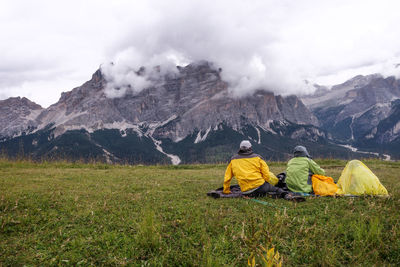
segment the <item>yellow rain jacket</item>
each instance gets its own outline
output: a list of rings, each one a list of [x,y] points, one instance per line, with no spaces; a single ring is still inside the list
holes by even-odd
[[[226,170],[224,179],[223,192],[225,194],[230,194],[230,183],[234,175],[237,180],[242,192],[244,192],[258,187],[262,185],[266,182],[271,182],[272,185],[276,184],[279,180],[272,173],[270,174],[268,166],[259,154],[251,153],[247,154],[243,153],[239,153],[232,158]]]

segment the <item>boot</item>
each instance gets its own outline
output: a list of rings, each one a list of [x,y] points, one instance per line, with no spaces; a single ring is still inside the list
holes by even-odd
[[[290,192],[286,194],[285,193],[284,199],[290,201],[297,202],[301,202],[305,201],[305,198],[299,195],[294,194]]]

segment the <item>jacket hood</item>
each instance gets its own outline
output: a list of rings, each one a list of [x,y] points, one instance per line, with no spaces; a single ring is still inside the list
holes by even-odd
[[[252,147],[248,148],[240,148],[240,150],[238,152],[239,155],[249,155],[253,153]]]
[[[308,152],[306,148],[303,146],[296,146],[293,151],[294,157],[304,157],[311,158],[311,157]]]

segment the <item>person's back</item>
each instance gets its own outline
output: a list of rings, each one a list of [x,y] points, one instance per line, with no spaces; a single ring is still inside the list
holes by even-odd
[[[325,173],[323,169],[315,162],[311,159],[305,147],[301,146],[296,146],[294,150],[294,157],[288,162],[286,172],[286,182],[287,186],[291,191],[296,192],[309,193],[313,191],[311,178],[312,174],[317,174],[324,175]]]
[[[236,177],[241,190],[244,196],[251,197],[257,197],[264,196],[268,193],[272,193],[279,197],[286,199],[284,200],[301,201],[306,200],[293,195],[293,194],[276,187],[269,184],[271,178],[268,166],[260,155],[253,153],[251,143],[247,140],[243,140],[240,145],[240,149],[237,155],[233,156],[225,172],[223,187],[223,194],[230,194],[230,183],[233,177]]]
[[[267,165],[260,155],[253,153],[251,148],[251,144],[247,141],[243,141],[241,144],[241,148],[238,153],[238,154],[232,157],[230,163],[227,168],[225,175],[224,184],[224,193],[229,193],[229,188],[230,182],[233,176],[235,176],[242,191],[245,192],[257,188],[262,185],[267,181],[269,181],[269,169]],[[246,146],[243,146],[243,142]]]

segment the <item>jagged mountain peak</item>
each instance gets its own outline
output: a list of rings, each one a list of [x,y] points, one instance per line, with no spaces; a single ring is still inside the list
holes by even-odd
[[[378,78],[382,78],[384,77],[380,74],[376,73],[375,74],[365,75],[358,75],[344,82],[344,83],[332,86],[331,90],[339,90],[344,88],[353,89],[362,87],[366,85],[372,81],[378,79]]]
[[[43,109],[41,106],[35,103],[24,97],[12,97],[4,100],[0,100],[0,139],[10,138],[11,137],[20,135],[20,134],[29,132],[37,126],[36,119],[38,115]]]
[[[109,135],[124,143],[126,138],[136,144],[146,143],[146,147],[158,154],[157,158],[170,158],[175,164],[181,160],[171,153],[164,152],[172,143],[204,146],[209,137],[222,136],[220,131],[227,132],[237,137],[246,138],[246,129],[252,129],[252,135],[261,145],[261,139],[272,134],[277,141],[281,138],[308,140],[312,142],[319,142],[327,138],[326,134],[314,127],[319,122],[297,96],[276,96],[271,92],[260,90],[240,97],[231,95],[229,85],[220,75],[222,70],[207,61],[201,61],[177,68],[175,72],[169,73],[156,68],[150,72],[157,72],[160,77],[150,76],[148,86],[140,90],[130,90],[127,86],[123,94],[111,98],[106,92],[110,85],[107,75],[100,69],[95,72],[90,80],[68,92],[63,93],[58,102],[41,111],[34,121],[31,140],[28,146],[35,152],[45,143],[46,150],[34,153],[75,153],[68,145],[58,152],[58,147],[74,140],[83,147],[89,145],[91,153],[101,154],[110,160],[128,156],[122,156],[119,149],[113,156],[107,139],[99,138],[104,135]],[[146,69],[135,72],[135,75],[146,75]],[[40,136],[42,133],[47,136],[44,141]],[[118,148],[124,150],[124,146]]]
[[[398,120],[392,114],[398,114],[393,103],[397,103],[395,100],[400,98],[400,81],[393,76],[385,77],[379,74],[374,74],[365,76],[359,75],[339,85],[335,86],[330,90],[318,95],[302,97],[302,99],[313,111],[321,123],[321,127],[331,133],[336,140],[353,143],[363,146],[368,143],[370,145],[374,142],[379,143],[392,141],[397,138]],[[385,126],[381,126],[383,122]]]
[[[19,108],[23,109],[27,108],[31,110],[33,110],[44,109],[38,104],[37,104],[34,102],[25,97],[21,97],[19,96],[17,97],[11,97],[7,99],[3,100],[0,100],[0,105],[1,107],[8,106],[12,106],[15,108]]]
[[[316,109],[321,107],[326,108],[332,107],[340,105],[344,105],[349,103],[356,98],[358,89],[362,88],[376,81],[381,81],[379,80],[384,79],[382,75],[378,74],[365,75],[367,76],[358,75],[340,84],[332,86],[330,89],[326,86],[314,85],[317,89],[313,94],[305,95],[300,98],[306,106],[312,109]]]
[[[99,69],[94,73],[91,80],[69,92],[63,93],[59,101],[41,113],[38,119],[41,128],[52,123],[57,129],[57,135],[61,134],[67,130],[83,128],[90,130],[105,128],[116,127],[116,123],[136,129],[142,123],[146,122],[153,125],[160,125],[164,122],[175,118],[168,124],[171,130],[153,131],[156,135],[174,140],[178,140],[192,133],[195,129],[204,130],[211,128],[223,122],[235,129],[240,129],[243,125],[242,117],[246,118],[246,123],[268,127],[270,120],[286,120],[299,124],[318,124],[317,120],[296,96],[282,97],[266,91],[259,91],[241,98],[233,97],[228,90],[229,85],[220,76],[221,69],[216,68],[210,61],[198,61],[183,67],[178,67],[177,75],[165,75],[161,83],[157,82],[138,92],[128,91],[120,97],[110,98],[104,93],[108,81]]]

